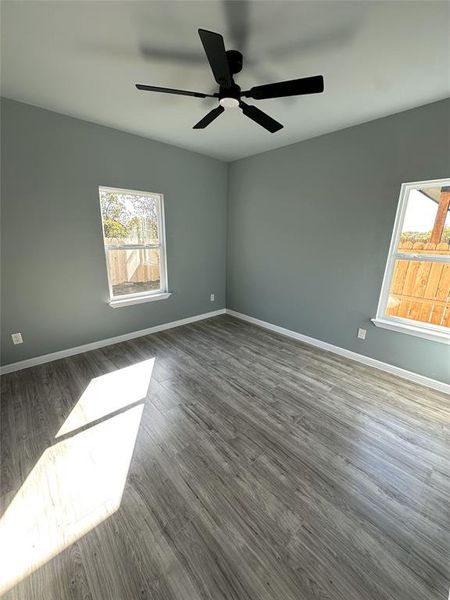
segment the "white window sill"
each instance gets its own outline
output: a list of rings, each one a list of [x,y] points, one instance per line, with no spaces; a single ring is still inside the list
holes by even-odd
[[[115,299],[110,301],[109,304],[112,308],[116,308],[138,304],[156,301],[161,300],[165,300],[171,296],[171,292],[164,292],[160,293],[137,297],[133,297],[121,299]]]
[[[396,322],[379,318],[371,319],[375,326],[391,330],[424,338],[433,341],[443,343],[449,345],[450,343],[450,331],[449,333],[438,331],[434,331],[423,327]]]

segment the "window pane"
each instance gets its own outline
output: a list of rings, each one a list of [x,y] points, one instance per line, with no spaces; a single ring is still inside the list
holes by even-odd
[[[107,253],[109,275],[114,297],[130,294],[143,293],[151,291],[156,291],[160,289],[160,249],[135,249],[131,250],[121,249],[109,249]]]
[[[446,327],[450,327],[450,264],[446,263],[411,260],[396,260],[385,315],[399,317]]]
[[[105,244],[138,244],[159,243],[160,238],[158,214],[159,210],[159,196],[113,192],[100,188],[100,196],[102,216],[105,240]]]
[[[444,253],[449,250],[450,238],[450,215],[449,211],[450,199],[450,188],[446,187],[424,187],[426,188],[410,190],[409,194],[401,232],[398,250],[403,253],[409,252],[429,254],[436,253]]]

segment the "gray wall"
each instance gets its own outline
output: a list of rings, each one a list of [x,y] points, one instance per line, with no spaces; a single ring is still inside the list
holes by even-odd
[[[226,196],[228,180],[228,307],[351,350],[445,381],[450,382],[450,347],[374,327],[369,320],[375,314],[401,182],[449,176],[450,101],[444,101],[232,163],[229,167],[224,163],[191,152],[12,101],[2,99],[2,365],[225,307]],[[115,309],[108,307],[108,292],[97,191],[98,185],[157,191],[165,194],[169,281],[173,295],[169,300]],[[14,347],[9,333],[22,331],[25,343]],[[366,342],[355,339],[359,326],[369,328]],[[215,292],[216,302],[209,302],[209,293]]]
[[[2,331],[2,365],[221,308],[225,306],[225,269],[227,164],[177,148],[12,101],[2,99]],[[167,300],[115,309],[108,307],[108,288],[99,209],[98,185],[161,192],[165,197],[169,286],[174,295]],[[11,332],[23,332],[24,344],[14,346],[10,337]],[[216,301],[212,304],[208,296],[215,292]]]
[[[231,163],[229,175],[227,306],[232,309],[368,356],[450,383],[450,347],[408,335],[376,328],[369,320],[375,316],[401,183],[450,176],[449,151],[450,101],[447,100]],[[367,341],[356,340],[357,327],[368,328]]]

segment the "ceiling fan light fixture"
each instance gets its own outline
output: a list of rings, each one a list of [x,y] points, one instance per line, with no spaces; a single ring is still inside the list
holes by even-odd
[[[230,97],[224,97],[219,100],[219,104],[223,107],[226,108],[235,108],[239,107],[239,102],[236,98]]]

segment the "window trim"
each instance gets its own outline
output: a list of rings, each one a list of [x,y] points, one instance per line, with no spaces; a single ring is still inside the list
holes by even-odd
[[[382,283],[381,291],[377,308],[376,317],[371,319],[375,326],[401,332],[450,345],[450,333],[446,327],[412,320],[401,317],[389,316],[385,314],[396,259],[403,258],[415,260],[419,257],[421,261],[434,262],[449,262],[444,255],[422,255],[415,253],[407,253],[397,252],[400,237],[410,191],[419,188],[450,186],[450,178],[403,183],[401,187],[394,225]]]
[[[161,292],[153,293],[150,295],[130,297],[128,296],[123,299],[117,299],[109,302],[109,305],[113,308],[118,308],[131,305],[162,300],[169,298],[172,294],[169,292]]]
[[[166,245],[164,195],[159,193],[121,188],[116,188],[107,186],[99,185],[98,188],[103,246],[105,257],[106,270],[109,294],[108,304],[114,308],[169,298],[171,294],[168,290],[167,254]],[[114,193],[156,197],[159,203],[158,217],[159,239],[159,244],[106,244],[103,223],[103,217],[100,192],[103,191]],[[160,253],[160,288],[157,290],[114,296],[110,276],[108,262],[108,249],[159,249]]]

